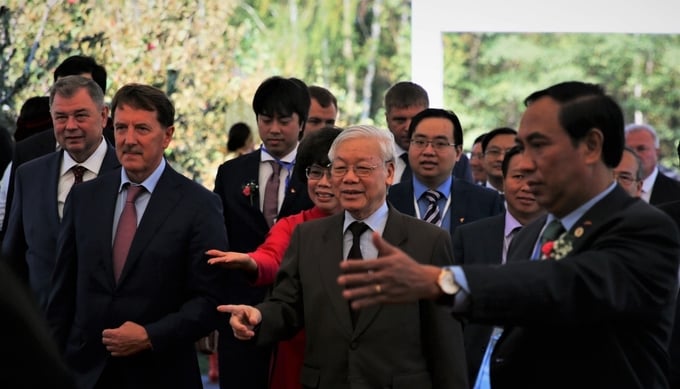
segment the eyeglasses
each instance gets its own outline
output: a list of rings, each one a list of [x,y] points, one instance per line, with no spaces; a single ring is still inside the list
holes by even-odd
[[[618,173],[614,172],[614,177],[620,185],[630,185],[638,180],[635,177],[628,173],[622,172],[623,173]]]
[[[322,167],[317,165],[313,165],[308,167],[305,169],[306,176],[308,179],[319,180],[323,178],[324,176],[329,177],[330,175],[329,168],[327,167]]]
[[[470,155],[470,159],[483,159],[484,155],[484,153],[480,152],[476,153],[471,153]]]
[[[382,165],[375,165],[371,166],[363,165],[353,165],[351,168],[355,175],[359,177],[366,177],[370,176],[375,169]],[[330,168],[330,172],[333,177],[343,177],[347,174],[349,170],[349,166],[343,165],[338,165],[332,164]]]
[[[512,149],[510,148],[505,149],[495,148],[490,148],[484,152],[484,155],[487,156],[494,158],[497,158],[503,155],[504,155]]]
[[[438,150],[443,150],[449,147],[454,147],[458,145],[451,143],[447,141],[442,139],[428,140],[418,138],[420,139],[411,139],[410,142],[411,146],[419,149],[423,149],[427,147],[427,145],[431,145],[433,149]]]

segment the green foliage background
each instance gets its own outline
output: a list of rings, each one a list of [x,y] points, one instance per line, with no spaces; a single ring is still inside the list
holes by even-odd
[[[109,0],[47,0],[10,0],[0,8],[0,124],[12,129],[19,107],[28,97],[47,94],[55,66],[72,54],[89,54],[105,65],[109,74],[107,96],[128,81],[156,85],[170,94],[178,110],[177,129],[167,155],[175,168],[211,188],[217,166],[224,160],[227,129],[236,121],[245,121],[256,129],[250,103],[259,82],[272,75],[293,76],[330,89],[339,100],[340,124],[367,123],[385,126],[382,96],[391,83],[410,78],[410,2],[405,0],[289,0],[283,3],[270,0]],[[522,99],[532,91],[571,78],[601,83],[620,101],[629,122],[637,118],[653,124],[661,134],[666,166],[677,166],[675,147],[678,131],[680,40],[679,36],[564,34],[461,34],[444,34],[445,106],[460,114],[468,146],[477,134],[499,126],[516,126],[523,108]]]

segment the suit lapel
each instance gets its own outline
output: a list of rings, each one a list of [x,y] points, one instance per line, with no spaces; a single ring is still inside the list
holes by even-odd
[[[452,178],[450,195],[451,199],[450,208],[450,232],[452,237],[454,229],[465,222],[465,211],[469,205],[468,204],[467,188],[458,184],[456,179]]]
[[[348,302],[342,296],[343,289],[337,284],[337,279],[340,274],[340,270],[339,265],[343,259],[342,255],[343,251],[343,229],[344,213],[339,214],[327,217],[328,223],[325,223],[325,229],[321,236],[320,248],[326,255],[319,256],[318,264],[322,282],[328,294],[331,305],[336,314],[341,326],[348,338],[350,337],[353,330],[350,317],[350,310]]]
[[[97,213],[101,215],[103,219],[96,227],[101,231],[97,236],[98,242],[97,246],[102,248],[102,254],[99,258],[99,265],[102,271],[96,273],[94,276],[99,278],[99,282],[103,285],[109,285],[112,291],[116,285],[113,274],[112,252],[113,224],[115,209],[120,183],[120,170],[115,170],[118,174],[112,174],[97,178],[101,184],[94,187],[95,191],[93,197],[97,199]]]
[[[62,157],[64,151],[62,150],[51,154],[49,166],[53,166],[53,170],[51,170],[49,177],[46,181],[48,185],[46,189],[47,193],[52,193],[52,196],[48,197],[53,200],[51,200],[48,205],[49,219],[58,228],[60,221],[58,210],[58,185],[60,178],[60,173]]]
[[[412,182],[408,182],[400,183],[390,188],[389,194],[389,202],[397,209],[404,214],[415,217],[414,194]]]

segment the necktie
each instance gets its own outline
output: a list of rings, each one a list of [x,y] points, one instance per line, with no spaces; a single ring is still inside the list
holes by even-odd
[[[278,197],[280,182],[281,165],[276,162],[269,160],[273,171],[266,184],[263,205],[263,214],[270,228],[274,223],[278,213]]]
[[[353,242],[351,247],[348,253],[347,260],[359,260],[363,259],[363,257],[360,246],[360,239],[362,234],[369,229],[368,225],[362,222],[355,221],[349,225],[348,229],[352,234]],[[359,315],[359,311],[352,309],[350,305],[350,311],[353,328],[355,326]]]
[[[137,217],[135,205],[136,198],[143,192],[144,187],[140,185],[127,185],[127,195],[124,207],[119,220],[113,245],[113,267],[115,280],[118,281],[127,258],[131,244],[135,234],[137,226]]]
[[[405,152],[400,155],[400,159],[402,159],[403,160],[405,164],[405,168],[400,178],[400,182],[410,181],[412,178],[412,171],[410,167],[408,156],[408,153]]]
[[[353,242],[351,247],[348,253],[347,259],[363,259],[363,257],[360,246],[360,238],[363,233],[369,229],[368,225],[362,222],[352,222],[348,228],[352,234],[353,238]]]
[[[434,224],[438,224],[441,219],[441,214],[438,205],[438,201],[443,198],[443,194],[437,191],[433,190],[428,190],[423,193],[422,197],[426,199],[429,203],[423,218],[424,221]]]
[[[84,174],[87,170],[84,166],[78,165],[71,167],[71,170],[74,176],[74,185],[78,184],[83,182],[83,178]]]
[[[562,224],[558,219],[553,219],[546,227],[542,235],[539,240],[538,249],[538,254],[533,256],[536,258],[542,258],[541,250],[543,246],[546,242],[552,241],[558,238],[565,230]]]

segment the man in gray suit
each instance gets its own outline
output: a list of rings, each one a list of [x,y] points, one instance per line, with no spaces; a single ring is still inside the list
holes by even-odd
[[[460,323],[433,303],[425,300],[395,305],[380,305],[352,314],[336,281],[340,273],[338,265],[344,259],[351,260],[376,256],[378,251],[371,243],[371,234],[379,234],[424,264],[442,265],[451,259],[450,239],[447,232],[428,223],[404,215],[386,205],[386,192],[394,177],[393,140],[391,133],[370,126],[355,126],[344,130],[336,139],[328,153],[332,163],[329,172],[334,191],[345,211],[337,215],[301,224],[293,234],[289,248],[284,258],[271,297],[255,307],[236,305],[219,306],[220,311],[232,313],[230,323],[237,338],[245,340],[255,337],[258,343],[269,343],[291,336],[303,325],[307,334],[304,365],[301,375],[301,385],[306,388],[467,388]]]
[[[3,242],[2,252],[11,267],[30,287],[35,294],[41,308],[45,310],[50,290],[50,278],[53,270],[57,236],[66,198],[73,185],[96,178],[101,173],[112,170],[120,165],[113,149],[103,137],[103,129],[106,124],[109,110],[105,104],[102,89],[91,79],[80,76],[66,76],[56,81],[50,92],[50,104],[55,137],[63,149],[27,162],[18,168],[8,226]]]

